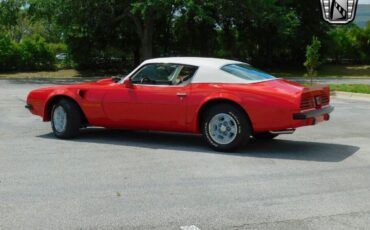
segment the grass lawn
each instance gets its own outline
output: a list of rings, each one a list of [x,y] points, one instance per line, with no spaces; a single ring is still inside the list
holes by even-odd
[[[317,78],[323,77],[327,77],[360,78],[370,78],[370,65],[324,65],[319,68],[317,74]],[[306,74],[306,70],[303,68],[292,68],[288,69],[272,69],[267,71],[278,77],[302,77]]]
[[[66,69],[62,70],[52,71],[28,72],[16,72],[4,73],[0,73],[0,79],[2,78],[13,79],[11,78],[18,79],[33,79],[38,78],[43,79],[41,78],[54,79],[64,79],[73,78],[92,77],[101,78],[105,77],[109,77],[117,75],[118,74],[109,73],[102,71],[103,72],[95,71],[80,71],[73,69]]]
[[[331,90],[336,91],[350,92],[355,93],[359,93],[370,94],[370,85],[356,84],[331,84],[330,87]]]
[[[51,71],[31,72],[18,72],[4,73],[0,73],[0,78],[68,78],[81,77],[81,75],[77,70],[71,69],[67,69],[65,70]]]

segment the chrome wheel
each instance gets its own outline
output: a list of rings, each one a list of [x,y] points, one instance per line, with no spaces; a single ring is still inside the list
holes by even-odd
[[[236,137],[238,132],[238,128],[236,120],[231,116],[229,114],[223,113],[219,113],[214,116],[209,123],[208,128],[209,133],[212,140],[219,144],[225,145],[229,144],[234,141]]]
[[[56,131],[60,133],[64,132],[66,128],[67,120],[67,115],[65,110],[62,106],[58,106],[58,107],[54,109],[53,116],[53,124]]]

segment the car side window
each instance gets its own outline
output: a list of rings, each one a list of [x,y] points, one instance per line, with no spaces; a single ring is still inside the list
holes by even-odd
[[[131,79],[131,81],[135,84],[140,84],[161,85],[172,85],[173,81],[172,81],[175,76],[176,75],[177,75],[181,66],[176,64],[148,64],[141,68]]]
[[[230,64],[222,67],[221,70],[222,70],[237,77],[247,80],[261,80],[276,79],[273,76],[263,72],[249,65],[245,64]]]
[[[186,85],[190,83],[194,75],[198,68],[199,67],[193,66],[189,66],[185,65],[180,67],[181,68],[179,72],[175,78],[174,76],[173,85]]]

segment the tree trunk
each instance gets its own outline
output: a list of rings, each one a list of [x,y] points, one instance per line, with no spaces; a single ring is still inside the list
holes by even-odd
[[[141,42],[141,60],[144,61],[153,57],[153,23],[149,22],[143,26],[143,30],[140,38]]]
[[[136,66],[140,64],[141,60],[140,48],[139,45],[140,47],[140,42],[136,42],[134,49],[134,65]]]
[[[153,57],[153,37],[154,25],[152,16],[153,12],[146,16],[150,19],[148,19],[144,21],[139,16],[135,15],[130,12],[130,5],[129,7],[128,5],[123,14],[122,14],[113,20],[112,19],[112,24],[116,23],[124,19],[126,17],[124,16],[129,16],[133,21],[135,25],[136,32],[139,38],[140,42],[140,57],[141,61],[143,61],[149,59]],[[135,54],[136,56],[136,51]]]
[[[141,58],[140,56],[141,61],[143,61],[152,58],[153,54],[153,36],[154,24],[152,20],[148,20],[143,23],[139,17],[130,13],[129,16],[133,19],[136,29],[137,34],[140,40],[140,52]]]

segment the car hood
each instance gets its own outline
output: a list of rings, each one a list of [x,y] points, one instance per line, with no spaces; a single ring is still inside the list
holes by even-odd
[[[36,89],[38,91],[45,91],[57,89],[68,88],[82,88],[96,86],[102,86],[109,85],[113,83],[115,83],[112,78],[107,78],[96,81],[86,82],[70,84],[66,85],[57,85],[44,87]]]
[[[97,80],[99,81],[89,82],[85,82],[72,85],[69,86],[102,86],[109,85],[115,83],[117,83],[112,79],[114,78],[104,78],[106,79]]]

